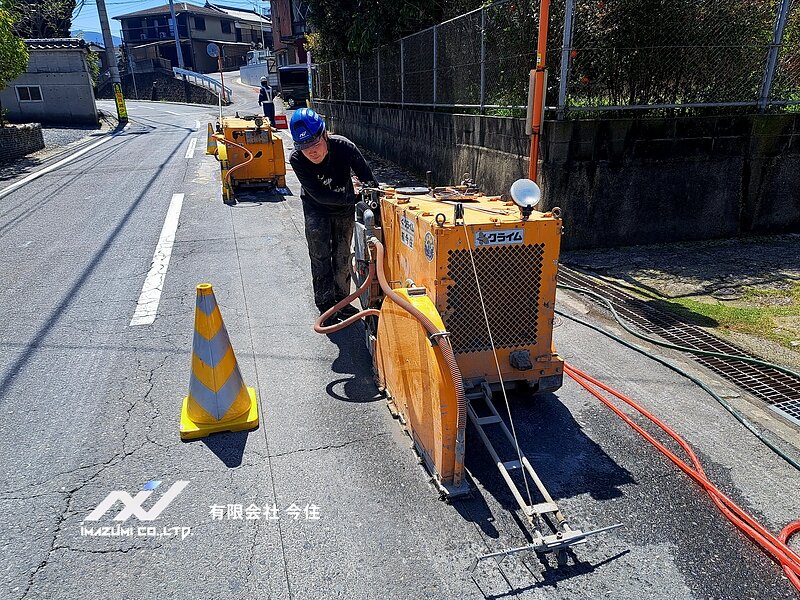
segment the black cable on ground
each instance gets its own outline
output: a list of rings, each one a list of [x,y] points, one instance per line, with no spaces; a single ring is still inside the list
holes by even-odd
[[[652,353],[646,349],[631,343],[608,331],[585,320],[556,309],[557,314],[590,328],[652,359],[693,382],[709,394],[739,422],[752,433],[771,450],[794,468],[800,471],[800,463],[791,457],[762,434],[753,424],[721,397],[712,390],[706,383],[680,368]],[[617,320],[629,333],[654,344],[671,348],[693,352],[694,349],[680,347],[644,336],[630,329],[622,323],[615,310],[611,307],[612,312]],[[571,286],[558,285],[558,287],[594,296],[609,304],[606,299],[588,290]],[[721,357],[728,357],[728,355],[714,353]]]
[[[576,287],[565,284],[558,284],[557,287],[563,289],[576,292],[590,296],[605,304],[612,314],[617,322],[629,333],[639,338],[656,345],[680,351],[693,353],[698,355],[730,360],[735,360],[776,370],[785,374],[796,378],[800,381],[800,373],[779,365],[751,357],[739,355],[734,355],[682,346],[677,345],[646,336],[634,330],[625,324],[616,311],[612,303],[602,296],[590,290]]]

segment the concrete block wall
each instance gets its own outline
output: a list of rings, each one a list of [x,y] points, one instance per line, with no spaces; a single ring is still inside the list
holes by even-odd
[[[546,122],[540,153],[540,178],[546,207],[560,206],[564,211],[566,248],[607,247],[730,237],[735,235],[800,231],[800,115],[753,115],[749,116],[657,119],[619,119]],[[432,169],[436,185],[458,182],[466,171],[489,193],[505,193],[516,178],[527,177],[529,146],[522,119],[441,113],[319,102],[331,130],[351,138],[355,143],[421,174]]]
[[[44,148],[44,142],[41,125],[37,123],[31,124],[13,125],[0,128],[0,159],[0,163],[9,161],[26,155]]]
[[[565,210],[568,248],[612,246],[722,238],[743,235],[800,231],[800,118],[796,115],[753,115],[747,116],[662,119],[656,120],[554,121],[545,123],[540,180],[549,206],[560,205]]]

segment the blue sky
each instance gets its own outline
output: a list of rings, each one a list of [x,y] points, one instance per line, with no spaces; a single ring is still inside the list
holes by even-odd
[[[106,0],[106,6],[113,35],[120,37],[120,22],[112,18],[116,16],[144,9],[167,4],[169,0]],[[73,15],[72,31],[80,30],[101,32],[95,0],[87,0],[77,16]],[[253,9],[254,5],[264,7],[267,11],[270,3],[257,0],[220,0],[219,4],[228,6]],[[198,5],[204,5],[206,0],[193,0],[188,3]]]

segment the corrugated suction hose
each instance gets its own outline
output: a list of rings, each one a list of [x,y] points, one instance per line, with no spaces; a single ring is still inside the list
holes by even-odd
[[[461,482],[465,442],[465,431],[467,415],[466,400],[462,376],[451,345],[445,331],[440,329],[423,313],[391,288],[386,278],[384,270],[384,245],[375,237],[371,237],[368,242],[376,248],[376,261],[370,263],[369,272],[361,286],[354,292],[321,315],[315,322],[314,329],[317,333],[329,334],[340,330],[366,316],[379,316],[381,311],[374,309],[364,310],[333,326],[323,327],[322,322],[350,303],[368,289],[376,272],[381,288],[386,296],[417,319],[436,343],[441,351],[455,389],[457,404],[457,433],[455,454],[456,466],[454,470],[454,485],[459,486]]]
[[[458,411],[457,418],[456,462],[457,466],[463,465],[464,447],[464,436],[467,415],[466,402],[462,376],[449,340],[444,331],[439,329],[429,318],[391,288],[385,276],[384,267],[384,246],[377,238],[373,237],[368,241],[376,248],[377,268],[378,280],[385,295],[417,319],[436,342],[440,349],[447,365],[456,393]],[[456,468],[454,480],[454,485],[460,485],[461,469]]]

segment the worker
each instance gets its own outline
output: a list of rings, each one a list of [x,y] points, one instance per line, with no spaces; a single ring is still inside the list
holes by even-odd
[[[305,231],[311,263],[312,281],[316,306],[322,314],[350,294],[350,251],[356,201],[351,172],[365,185],[376,186],[373,174],[356,145],[344,136],[328,134],[324,121],[312,108],[301,108],[294,112],[290,121],[290,130],[295,147],[290,157],[290,163],[302,187],[301,197],[305,221]],[[325,327],[359,312],[352,305],[348,305],[324,322]]]
[[[260,81],[261,84],[258,101],[262,105],[263,113],[269,120],[271,125],[274,125],[275,117],[275,107],[273,101],[273,93],[267,77],[262,77]]]

